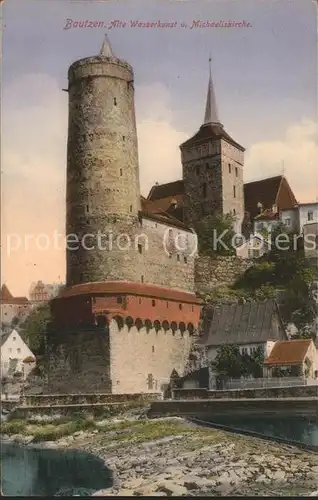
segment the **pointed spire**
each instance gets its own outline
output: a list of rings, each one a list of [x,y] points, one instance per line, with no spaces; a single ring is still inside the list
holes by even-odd
[[[207,98],[206,105],[204,121],[204,125],[209,124],[217,124],[222,126],[220,122],[219,123],[218,113],[215,94],[214,89],[212,77],[211,62],[211,55],[209,58],[209,78]]]
[[[100,52],[100,56],[109,57],[114,57],[114,55],[107,35],[106,33],[104,39]]]

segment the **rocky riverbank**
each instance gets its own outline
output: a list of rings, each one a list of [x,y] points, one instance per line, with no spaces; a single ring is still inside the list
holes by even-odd
[[[90,428],[41,444],[47,447],[72,448],[81,449],[98,455],[114,473],[114,486],[110,489],[97,492],[96,495],[108,496],[127,495],[177,496],[184,495],[193,496],[204,495],[227,496],[231,495],[248,496],[293,496],[318,495],[318,455],[313,453],[267,442],[259,439],[237,435],[209,428],[198,427],[180,418],[170,418],[151,420],[140,420],[133,418],[120,420],[108,420],[97,422]],[[30,443],[34,440],[32,436],[15,435],[10,438],[21,442]]]

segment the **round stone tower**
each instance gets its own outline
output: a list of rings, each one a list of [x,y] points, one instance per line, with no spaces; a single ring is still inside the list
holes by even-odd
[[[140,198],[138,153],[134,99],[134,77],[132,67],[127,63],[115,57],[106,37],[99,55],[79,60],[71,65],[68,72],[69,115],[67,157],[66,231],[67,235],[67,286],[88,282],[111,280],[127,280],[136,281],[135,250],[133,240],[138,224],[138,213],[140,209]]]

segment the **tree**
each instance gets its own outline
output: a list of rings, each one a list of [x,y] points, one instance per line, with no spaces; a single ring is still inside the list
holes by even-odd
[[[21,332],[22,336],[26,339],[30,348],[34,354],[39,355],[44,354],[44,347],[45,349],[44,340],[45,334],[48,323],[51,319],[50,307],[48,303],[45,303],[32,311],[26,319],[21,326]]]
[[[214,216],[208,216],[202,219],[195,227],[198,239],[199,254],[211,256],[222,255],[227,256],[236,254],[235,245],[239,242],[235,242],[235,233],[233,228],[234,218],[230,215],[218,215]]]
[[[218,348],[217,353],[215,360],[215,368],[217,375],[221,377],[239,378],[243,375],[244,369],[242,359],[238,345],[230,344],[232,345],[223,345]]]

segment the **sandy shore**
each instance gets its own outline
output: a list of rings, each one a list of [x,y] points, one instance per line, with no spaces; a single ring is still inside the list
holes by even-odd
[[[318,455],[313,453],[249,437],[242,436],[208,428],[197,427],[180,418],[166,418],[153,420],[118,420],[114,419],[96,423],[96,429],[88,431],[81,431],[53,442],[46,442],[44,447],[81,449],[99,456],[114,473],[114,487],[95,493],[102,496],[133,495],[172,496],[181,495],[195,496],[199,495],[280,496],[291,496],[318,495]],[[33,442],[31,437],[12,436],[15,441]]]

